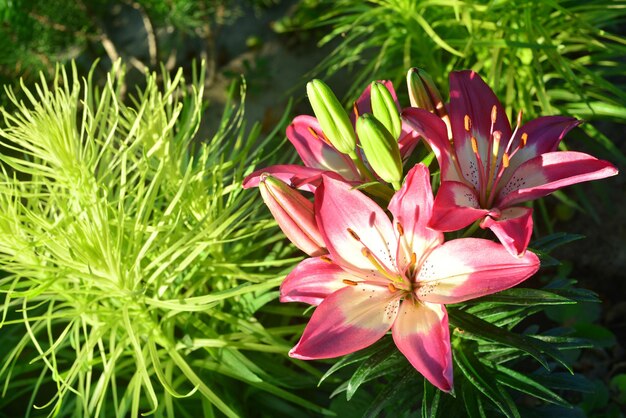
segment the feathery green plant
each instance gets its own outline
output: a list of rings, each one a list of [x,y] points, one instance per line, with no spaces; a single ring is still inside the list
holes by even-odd
[[[572,0],[537,1],[533,0],[507,1],[468,0],[464,1],[402,0],[339,1],[313,0],[301,2],[294,16],[284,19],[276,27],[281,31],[313,29],[327,32],[321,39],[319,45],[334,45],[334,50],[314,70],[329,75],[341,70],[357,68],[348,95],[353,100],[368,80],[391,79],[397,86],[403,84],[407,68],[420,67],[430,73],[438,86],[448,86],[446,77],[452,70],[473,69],[480,73],[501,99],[510,115],[522,109],[527,121],[540,115],[565,114],[588,120],[600,118],[626,122],[626,90],[622,76],[625,72],[626,38],[615,32],[626,20],[626,8],[622,2],[607,0],[588,1]],[[588,122],[581,127],[607,155],[623,164],[626,158],[612,142]]]
[[[260,308],[277,297],[276,288],[295,259],[255,194],[242,190],[240,183],[258,157],[252,147],[261,129],[256,124],[247,135],[241,107],[228,102],[217,133],[204,142],[195,142],[203,113],[201,76],[187,86],[180,71],[171,79],[165,74],[160,87],[155,74],[146,75],[146,87],[124,104],[118,92],[125,72],[118,61],[101,89],[89,78],[80,80],[74,66],[70,74],[60,67],[50,88],[44,79],[32,89],[22,88],[26,102],[19,102],[11,89],[6,90],[16,110],[10,113],[1,108],[0,153],[0,337],[0,378],[3,382],[0,409],[14,416],[31,414],[38,407],[55,416],[134,416],[151,412],[159,416],[213,416],[218,411],[228,417],[249,416],[260,397],[272,415],[272,398],[281,409],[285,400],[318,414],[325,410],[293,393],[293,389],[317,382],[308,372],[298,371],[286,357],[289,336],[300,331],[302,327],[264,326],[258,320]]]

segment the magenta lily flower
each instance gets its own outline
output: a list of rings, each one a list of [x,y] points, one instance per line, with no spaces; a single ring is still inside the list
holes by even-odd
[[[430,227],[446,232],[461,229],[480,219],[481,228],[489,228],[512,254],[521,255],[527,248],[532,232],[532,209],[518,204],[545,196],[560,188],[578,183],[617,175],[617,169],[611,164],[583,153],[571,151],[557,151],[558,145],[566,133],[581,122],[571,117],[555,116],[540,117],[521,126],[521,112],[513,131],[502,106],[493,92],[474,71],[462,71],[450,73],[450,99],[448,110],[453,140],[449,140],[445,123],[439,118],[423,109],[405,109],[403,119],[430,144],[439,162],[442,182],[436,196]]]
[[[433,199],[428,169],[420,164],[410,170],[401,189],[393,197],[388,208],[393,216],[393,223],[376,203],[359,191],[340,181],[324,175],[315,195],[315,216],[329,254],[304,260],[288,276],[281,286],[281,301],[298,301],[318,305],[296,346],[290,352],[291,357],[307,360],[338,357],[365,348],[380,339],[390,330],[395,344],[417,370],[434,385],[444,391],[451,391],[453,386],[453,368],[447,312],[444,304],[461,302],[509,288],[528,278],[538,270],[539,261],[535,254],[528,252],[521,258],[511,256],[502,245],[489,240],[469,238],[443,242],[443,233],[426,227],[432,213]]]
[[[353,184],[359,184],[366,181],[348,155],[339,152],[326,137],[315,117],[307,115],[301,115],[294,118],[286,130],[287,137],[294,146],[304,165],[276,165],[258,170],[247,176],[243,183],[244,188],[257,187],[262,174],[266,173],[280,179],[290,185],[306,191],[314,191],[321,180],[321,174],[335,173],[335,178],[342,179]],[[405,159],[415,147],[419,138],[413,130],[404,124],[399,140],[400,155]],[[354,104],[354,111],[351,117],[353,125],[359,115],[372,112],[370,86],[368,86]],[[394,88],[390,81],[383,81],[384,86],[388,89],[397,105],[398,113],[400,109]],[[358,148],[356,152],[360,154]]]

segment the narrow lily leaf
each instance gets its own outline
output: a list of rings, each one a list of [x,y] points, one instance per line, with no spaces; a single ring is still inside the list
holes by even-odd
[[[579,374],[573,374],[561,372],[554,372],[547,374],[541,374],[536,376],[535,379],[541,384],[556,390],[565,390],[583,393],[589,393],[593,392],[595,388],[593,383],[583,375]]]
[[[498,304],[515,305],[525,306],[548,305],[575,304],[577,302],[562,296],[548,291],[526,288],[512,288],[497,293],[467,302],[465,303],[482,303],[486,302]]]
[[[365,418],[374,418],[379,416],[382,409],[389,403],[393,402],[395,395],[401,392],[409,384],[415,379],[416,373],[414,367],[407,367],[406,371],[392,384],[386,385],[383,390],[379,393],[363,416]]]
[[[486,418],[486,416],[482,404],[481,398],[472,384],[468,381],[464,381],[462,385],[462,395],[463,401],[468,418]]]
[[[422,403],[422,417],[426,417],[433,418],[437,417],[442,392],[436,388],[425,379],[424,380],[424,387]]]
[[[449,309],[449,320],[451,325],[459,328],[466,332],[474,334],[511,347],[515,347],[525,352],[537,360],[542,366],[548,370],[549,366],[543,355],[545,353],[541,350],[555,351],[551,346],[546,347],[545,343],[517,334],[511,332],[493,325],[475,316],[462,311]]]
[[[392,338],[384,338],[379,342],[367,348],[346,356],[341,357],[338,361],[335,362],[321,378],[318,385],[321,385],[321,383],[337,371],[351,364],[358,363],[374,355],[379,352],[383,351],[387,352],[395,350]]]
[[[389,350],[384,350],[380,351],[366,360],[362,362],[348,382],[346,389],[347,400],[351,400],[359,387],[364,383],[380,376],[389,375],[405,367],[407,362],[404,356],[396,350],[394,346]]]
[[[494,365],[497,373],[493,373],[499,382],[516,390],[553,404],[567,407],[571,407],[571,405],[561,397],[544,386],[526,375],[500,365]]]
[[[561,232],[557,233],[551,234],[536,240],[531,243],[530,247],[537,250],[547,253],[549,253],[556,248],[561,246],[584,238],[584,236],[579,234],[573,234]]]
[[[520,418],[520,415],[515,404],[506,391],[493,379],[493,375],[476,357],[471,348],[465,349],[461,348],[455,352],[455,362],[460,370],[473,385],[483,394],[487,397],[509,418]]]

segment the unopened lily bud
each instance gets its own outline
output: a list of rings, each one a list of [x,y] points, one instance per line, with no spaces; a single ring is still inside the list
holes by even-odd
[[[411,106],[425,109],[441,117],[443,117],[447,115],[441,96],[438,90],[429,74],[423,70],[418,68],[412,68],[408,70],[407,79],[407,84]]]
[[[351,156],[355,156],[356,136],[353,127],[347,114],[339,101],[333,92],[325,83],[320,80],[315,79],[307,83],[307,94],[315,115],[325,136],[336,149],[340,152]]]
[[[328,253],[315,219],[313,203],[287,184],[280,180],[267,174],[262,174],[259,188],[263,199],[281,229],[290,241],[297,247],[312,257]]]
[[[379,120],[368,114],[363,114],[357,121],[356,128],[359,139],[366,157],[370,165],[380,178],[393,185],[395,189],[399,189],[402,176],[402,162],[397,140],[391,134]]]
[[[397,106],[389,90],[381,83],[377,82],[373,82],[371,86],[371,105],[374,117],[383,124],[396,140],[400,137],[402,126],[402,124]]]

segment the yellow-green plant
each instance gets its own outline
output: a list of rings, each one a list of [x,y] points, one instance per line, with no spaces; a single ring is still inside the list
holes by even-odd
[[[287,400],[318,414],[324,410],[288,390],[314,381],[307,372],[295,372],[285,355],[291,343],[282,339],[302,329],[282,324],[265,327],[258,321],[262,307],[276,297],[283,269],[295,263],[271,219],[259,208],[260,200],[239,185],[257,157],[251,148],[261,129],[256,124],[247,134],[241,108],[228,101],[218,132],[205,140],[198,132],[203,111],[201,78],[186,85],[181,71],[159,85],[156,74],[146,75],[146,86],[124,103],[119,96],[125,70],[117,63],[103,87],[96,87],[90,77],[80,80],[74,67],[70,73],[60,68],[50,88],[44,79],[31,90],[23,86],[21,95],[29,100],[21,103],[11,89],[5,90],[15,111],[1,110],[0,153],[0,378],[3,382],[0,410],[27,416],[39,407],[54,416],[134,416],[151,412],[158,416],[211,416],[218,411],[229,417],[249,416],[254,397]]]

